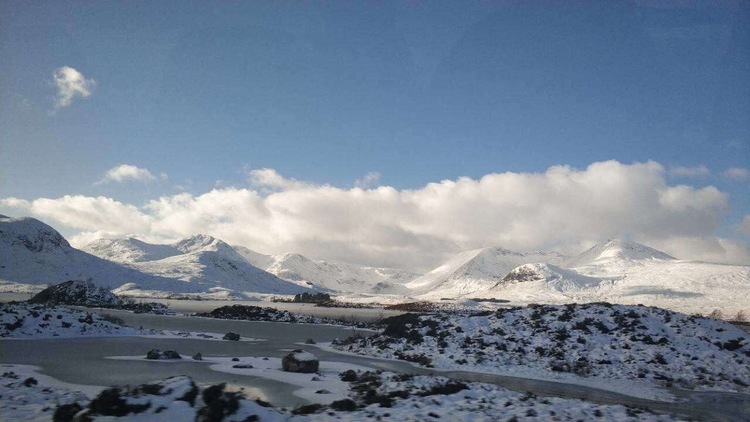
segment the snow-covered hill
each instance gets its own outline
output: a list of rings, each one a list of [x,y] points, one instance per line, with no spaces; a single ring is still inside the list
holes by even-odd
[[[424,275],[406,284],[410,294],[434,299],[462,297],[490,289],[507,275],[511,270],[520,265],[537,262],[544,262],[558,264],[566,259],[563,255],[553,252],[538,252],[520,253],[498,247],[473,250],[461,253],[449,259],[446,263]]]
[[[95,285],[90,281],[69,280],[65,282],[51,286],[43,290],[31,298],[28,302],[31,303],[62,305],[96,306],[100,307],[117,306],[122,304],[122,300],[107,289]]]
[[[349,264],[328,262],[311,259],[299,254],[264,255],[242,246],[231,245],[207,235],[197,235],[169,245],[154,245],[132,238],[109,240],[98,240],[82,248],[87,251],[100,257],[128,264],[150,274],[190,281],[206,279],[221,281],[222,288],[227,286],[226,276],[234,270],[254,274],[256,278],[268,278],[268,274],[260,277],[256,269],[282,279],[284,283],[322,291],[353,293],[400,293],[404,291],[403,284],[419,275],[406,271],[386,268],[364,267]],[[254,286],[255,291],[266,293],[295,293],[300,291],[270,291],[262,286]],[[230,263],[238,268],[232,270]]]
[[[722,310],[725,314],[730,315],[750,307],[750,266],[738,266],[679,260],[657,250],[638,244],[615,239],[603,243],[570,260],[568,264],[579,265],[568,269],[542,264],[524,265],[513,270],[503,282],[499,282],[477,296],[499,298],[521,303],[559,303],[605,301],[623,304],[643,304],[661,307],[688,313],[709,313],[715,309]]]
[[[440,313],[429,315],[405,314],[384,320],[385,330],[373,337],[355,337],[332,344],[335,348],[360,354],[386,358],[396,358],[442,369],[511,375],[524,372],[571,381],[577,377],[592,378],[615,384],[620,380],[632,381],[631,388],[645,387],[649,384],[687,389],[707,389],[750,392],[750,336],[727,322],[692,316],[651,307],[598,304],[540,305],[475,313]]]

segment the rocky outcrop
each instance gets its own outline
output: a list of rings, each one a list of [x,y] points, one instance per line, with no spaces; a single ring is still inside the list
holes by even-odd
[[[172,350],[168,350],[162,351],[158,349],[152,349],[147,352],[146,359],[155,360],[168,360],[183,359],[176,351]]]
[[[85,281],[77,280],[70,280],[59,284],[51,286],[43,290],[30,299],[29,302],[41,304],[89,306],[115,307],[122,304],[122,301],[109,290],[95,285],[89,280]]]
[[[306,373],[314,373],[318,371],[319,367],[319,361],[315,356],[308,352],[297,349],[282,358],[282,369],[287,372]]]
[[[237,341],[241,340],[240,339],[240,335],[236,333],[231,332],[227,332],[223,337],[224,340]]]

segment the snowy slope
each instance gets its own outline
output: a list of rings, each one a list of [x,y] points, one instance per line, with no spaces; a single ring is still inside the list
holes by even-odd
[[[523,264],[537,262],[546,262],[557,264],[565,260],[565,257],[555,252],[538,252],[520,253],[498,247],[473,250],[461,253],[448,260],[445,264],[418,278],[406,284],[411,295],[422,295],[426,298],[460,297],[470,295],[476,292],[484,291],[491,288],[514,268]]]
[[[500,298],[523,303],[558,303],[604,301],[625,304],[643,304],[662,307],[688,313],[708,313],[718,308],[728,315],[750,308],[750,266],[737,266],[678,260],[646,246],[617,240],[609,240],[585,252],[569,262],[580,266],[566,269],[542,264],[526,265],[513,270],[509,282],[500,282],[478,296]]]
[[[182,283],[177,281],[142,273],[136,270],[89,254],[73,248],[62,235],[51,227],[34,218],[0,218],[0,282],[33,285],[57,284],[71,279],[82,280],[90,279],[97,285],[108,288],[115,288],[128,283],[140,286],[145,289],[167,291],[197,291]]]
[[[147,243],[132,237],[119,239],[100,239],[93,241],[80,249],[98,257],[112,261],[123,263],[129,263],[158,260],[183,253],[172,245],[156,245]]]
[[[283,278],[289,280],[306,282],[318,288],[336,292],[357,293],[365,293],[372,292],[374,287],[379,283],[390,283],[392,289],[398,288],[404,281],[415,278],[417,274],[399,270],[386,268],[364,267],[342,263],[336,263],[314,260],[298,254],[271,255],[271,260],[266,270]]]

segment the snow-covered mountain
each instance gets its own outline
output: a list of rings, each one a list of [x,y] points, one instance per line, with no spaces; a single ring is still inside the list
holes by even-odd
[[[62,235],[51,227],[34,218],[1,218],[0,223],[0,280],[7,286],[12,283],[20,285],[38,285],[55,284],[72,279],[90,279],[97,285],[108,288],[121,295],[169,296],[173,293],[198,293],[216,297],[238,296],[247,293],[264,293],[293,294],[310,290],[279,278],[253,266],[224,242],[207,236],[196,236],[171,245],[151,245],[135,239],[122,239],[111,241],[98,241],[86,249],[109,259],[101,258],[72,247]]]
[[[404,282],[416,278],[418,274],[405,271],[387,268],[363,267],[350,264],[321,261],[311,259],[296,253],[268,256],[266,270],[284,279],[299,282],[304,282],[317,288],[335,292],[358,293],[370,293],[377,285],[384,290],[380,293],[392,293],[402,287]]]
[[[129,267],[91,255],[72,247],[62,235],[51,227],[33,218],[7,218],[0,218],[0,283],[7,285],[39,285],[56,284],[73,279],[90,279],[97,285],[108,288],[115,288],[128,283],[150,290],[190,292],[199,291],[174,280],[145,274]]]
[[[309,288],[282,279],[251,264],[230,245],[218,239],[205,235],[197,235],[182,240],[172,245],[148,245],[153,246],[171,248],[179,253],[159,260],[132,262],[129,265],[145,273],[191,282],[213,285],[212,289],[217,289],[245,293],[264,293],[293,294],[309,291]]]
[[[189,281],[204,279],[221,281],[222,288],[228,285],[224,273],[240,271],[253,274],[253,279],[266,278],[270,274],[282,279],[285,283],[321,291],[355,293],[398,293],[404,290],[403,284],[419,275],[406,271],[386,268],[364,267],[349,264],[328,262],[311,259],[299,254],[264,255],[242,246],[231,245],[207,235],[197,235],[169,245],[155,245],[131,238],[95,241],[82,248],[87,251],[98,256],[118,262],[126,263],[147,273]],[[257,270],[267,274],[261,277]]]
[[[411,295],[421,295],[427,298],[456,298],[487,290],[491,288],[517,266],[529,263],[540,262],[559,264],[567,258],[555,252],[540,251],[536,252],[521,253],[498,247],[492,247],[463,252],[449,259],[446,263],[424,275],[406,284]]]
[[[728,314],[748,309],[750,302],[750,266],[727,265],[679,260],[657,250],[639,244],[616,239],[610,239],[569,260],[568,265],[577,265],[567,269],[542,263],[533,263],[515,268],[505,278],[487,290],[476,294],[481,297],[499,298],[524,303],[560,303],[604,301],[623,304],[642,304],[666,308],[688,313],[708,313],[717,308]]]
[[[641,244],[626,241],[621,239],[614,238],[596,245],[588,250],[566,262],[565,266],[569,268],[593,265],[617,265],[639,263],[656,260],[663,261],[675,260],[676,259],[665,253]]]

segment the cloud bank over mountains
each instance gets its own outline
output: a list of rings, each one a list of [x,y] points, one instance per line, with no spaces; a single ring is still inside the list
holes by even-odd
[[[247,175],[250,186],[217,188],[200,195],[183,193],[150,200],[143,205],[126,204],[110,198],[68,195],[55,199],[0,199],[0,205],[81,232],[71,240],[79,244],[96,237],[132,234],[149,241],[170,241],[201,232],[265,253],[297,252],[321,259],[426,271],[458,251],[494,245],[520,250],[556,247],[576,252],[610,236],[625,236],[658,248],[680,258],[747,264],[750,260],[747,244],[716,236],[729,210],[729,196],[712,186],[699,188],[685,185],[668,185],[666,168],[655,162],[625,164],[615,161],[597,162],[584,169],[556,165],[540,173],[493,173],[478,179],[462,178],[431,183],[417,189],[398,190],[390,186],[341,188],[285,178],[272,169],[253,170]]]

